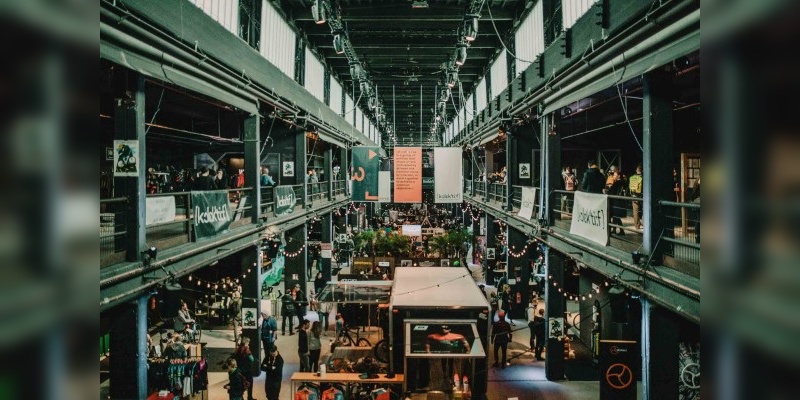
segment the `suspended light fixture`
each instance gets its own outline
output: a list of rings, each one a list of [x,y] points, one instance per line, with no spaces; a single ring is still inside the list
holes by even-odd
[[[438,103],[437,108],[437,117],[436,115],[437,120],[442,119],[446,116],[446,109],[447,103],[444,101],[442,101]]]
[[[344,39],[341,34],[336,34],[333,39],[333,47],[337,55],[338,54],[343,54],[345,50],[344,47]]]
[[[463,24],[463,37],[467,42],[471,42],[475,40],[477,36],[478,32],[478,21],[481,15],[473,14],[469,14],[465,16]]]
[[[455,53],[455,66],[462,66],[465,62],[467,58],[467,44],[463,42],[459,42],[456,48]]]
[[[355,62],[350,64],[350,73],[351,77],[354,81],[357,80],[361,80],[361,77],[363,69],[360,63]]]
[[[453,88],[456,84],[458,81],[458,73],[456,69],[451,69],[448,71],[447,78],[447,87],[449,88]]]
[[[370,96],[368,99],[368,107],[371,109],[375,109],[377,106],[377,97],[375,96]]]
[[[316,0],[312,5],[311,9],[312,15],[314,19],[316,24],[322,24],[326,23],[326,17],[325,10],[323,2],[325,0]]]

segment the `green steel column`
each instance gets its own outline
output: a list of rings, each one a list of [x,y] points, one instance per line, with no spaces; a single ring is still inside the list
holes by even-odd
[[[307,172],[307,140],[305,134],[305,132],[301,129],[294,130],[295,138],[295,174],[296,184],[302,185],[302,192],[303,208],[309,208],[309,196],[310,191],[307,184],[305,184]]]
[[[512,285],[512,294],[520,293],[520,303],[516,303],[516,298],[512,299],[511,318],[525,321],[527,317],[525,309],[527,306],[530,295],[530,287],[528,284],[530,277],[530,270],[528,266],[528,251],[526,245],[528,239],[526,234],[516,229],[509,227],[508,232],[509,253],[508,264],[509,279],[515,279],[515,283]],[[512,255],[512,251],[518,256]]]
[[[486,272],[486,285],[494,285],[495,276],[494,271],[497,260],[499,258],[500,248],[499,244],[496,239],[496,235],[498,234],[498,228],[495,222],[495,217],[485,212],[486,249],[488,254],[489,249],[495,249],[495,259],[488,259],[484,253]]]
[[[285,257],[284,284],[286,290],[291,290],[295,284],[300,284],[301,288],[304,288],[307,281],[306,276],[306,257],[305,246],[307,237],[305,224],[291,229],[285,232],[285,239],[286,243],[284,251]]]
[[[545,144],[545,151],[541,153],[545,163],[545,179],[542,185],[542,198],[547,207],[546,213],[548,224],[552,225],[556,216],[561,214],[552,212],[552,210],[558,203],[551,191],[561,189],[561,136],[558,132],[556,126],[556,134],[550,134],[550,127],[544,130],[544,125],[541,134],[543,138],[542,143]],[[549,116],[545,116],[544,120],[547,121]]]
[[[134,140],[138,142],[138,152],[135,156],[138,172],[136,176],[114,177],[114,197],[126,197],[128,200],[122,223],[127,235],[120,238],[119,242],[115,243],[115,247],[125,247],[127,261],[139,261],[141,252],[146,249],[146,226],[145,221],[146,199],[146,151],[145,128],[145,104],[144,79],[143,75],[137,75],[135,79],[136,88],[133,100],[118,99],[114,117],[115,140]],[[114,151],[119,151],[115,147]]]
[[[251,115],[246,118],[244,122],[244,136],[245,142],[244,146],[245,156],[245,187],[253,187],[252,194],[244,194],[253,201],[246,206],[252,206],[249,211],[252,223],[258,223],[260,216],[261,206],[260,166],[261,162],[260,147],[260,128],[261,120],[259,115]]]
[[[330,202],[333,198],[333,172],[332,168],[333,150],[332,145],[329,145],[328,149],[325,150],[324,155],[324,178],[326,179],[327,187],[327,198]]]
[[[647,298],[641,297],[642,309],[642,390],[643,400],[670,399],[679,399],[679,376],[680,368],[679,363],[680,321],[677,316],[664,309],[652,304]]]
[[[114,310],[111,324],[110,339],[110,397],[114,399],[145,399],[147,395],[147,359],[148,351],[146,337],[147,333],[147,307],[149,296],[144,295],[129,303],[123,304]]]
[[[553,321],[558,321],[560,325],[560,329],[565,333],[565,323],[564,318],[566,309],[565,298],[563,294],[564,274],[564,256],[545,246],[545,253],[547,282],[545,291],[546,311],[545,317],[547,322],[546,335],[546,351],[545,374],[547,379],[552,381],[561,380],[565,378],[564,343],[562,338],[551,337],[551,329],[553,325]]]
[[[332,211],[321,215],[321,240],[323,244],[329,244],[332,248],[334,239],[333,230],[333,220]],[[323,275],[323,278],[327,281],[331,281],[331,257],[321,257],[321,264],[320,269]]]
[[[664,221],[658,204],[659,200],[676,200],[672,190],[673,144],[673,122],[671,77],[662,71],[654,71],[645,75],[643,81],[643,213],[644,224],[643,241],[642,246],[645,254],[652,255],[652,260],[660,260],[661,250],[656,248],[657,242],[663,231]]]
[[[510,211],[512,210],[512,185],[517,183],[519,173],[517,165],[518,163],[518,141],[515,133],[508,131],[506,137],[506,165],[507,171],[505,189],[506,193],[506,197],[504,206],[505,210]]]
[[[261,343],[259,333],[260,327],[257,322],[260,316],[261,306],[260,302],[261,284],[259,277],[260,265],[261,267],[260,256],[261,252],[258,246],[253,246],[241,252],[240,267],[240,284],[242,288],[242,300],[240,314],[237,320],[242,323],[242,336],[250,339],[250,349],[253,356],[258,362],[262,359],[261,354]],[[255,320],[255,326],[247,320],[251,317]],[[256,374],[261,374],[257,367],[252,371]]]

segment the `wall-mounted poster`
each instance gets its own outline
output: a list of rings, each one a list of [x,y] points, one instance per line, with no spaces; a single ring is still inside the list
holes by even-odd
[[[138,176],[139,170],[139,142],[136,140],[114,140],[114,177],[134,177]]]
[[[294,168],[294,161],[283,161],[282,164],[282,174],[280,174],[284,177],[292,177],[295,175]]]
[[[548,325],[549,338],[561,340],[564,336],[564,317],[550,317]]]
[[[106,160],[109,161],[113,161],[114,159],[114,148],[112,147],[107,147],[105,148],[106,154]]]
[[[495,258],[495,248],[486,247],[486,259],[489,260],[494,260]]]
[[[472,350],[473,345],[477,336],[474,323],[455,322],[443,320],[444,321],[435,321],[415,322],[407,323],[407,332],[409,333],[406,340],[409,342],[408,350],[408,354],[433,354],[446,355],[469,354]]]
[[[519,171],[519,178],[529,179],[531,176],[531,168],[530,163],[520,163],[519,165],[518,163]]]
[[[256,308],[242,308],[241,312],[242,328],[245,329],[255,329],[257,326],[257,312]]]

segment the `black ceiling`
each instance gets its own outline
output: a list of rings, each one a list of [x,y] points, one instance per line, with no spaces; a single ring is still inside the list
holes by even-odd
[[[332,4],[338,9],[352,45],[376,87],[390,123],[396,118],[396,130],[399,138],[420,132],[420,92],[422,91],[423,128],[433,121],[436,98],[436,84],[443,79],[442,65],[452,59],[458,37],[457,33],[470,2],[462,0],[427,0],[428,8],[412,8],[412,0],[333,0]],[[469,47],[466,62],[458,71],[463,93],[469,93],[502,47],[492,25],[486,7],[490,7],[494,22],[504,41],[511,32],[514,22],[525,10],[526,0],[486,0],[481,13],[478,37]],[[350,76],[348,61],[344,54],[336,54],[333,48],[333,38],[329,24],[316,25],[311,12],[312,0],[282,0],[278,2],[286,15],[306,36],[310,43],[335,75],[352,91],[352,80]],[[459,91],[455,89],[447,110],[448,120],[455,114],[453,100],[457,105],[461,99]]]

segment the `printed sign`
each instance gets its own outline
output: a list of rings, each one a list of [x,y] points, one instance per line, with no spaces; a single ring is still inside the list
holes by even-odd
[[[296,197],[293,188],[290,186],[274,186],[275,211],[275,215],[280,216],[290,214],[293,210],[296,203]]]
[[[548,321],[548,337],[551,339],[562,340],[564,336],[564,317],[551,317]]]
[[[495,258],[495,248],[491,247],[487,247],[486,250],[486,259],[489,260],[494,260]]]
[[[114,140],[114,156],[113,160],[114,164],[114,177],[134,177],[138,176],[139,170],[139,142],[136,140]]]
[[[174,196],[165,196],[163,197],[150,197],[146,198],[146,226],[161,223],[174,221],[176,216],[176,208]]]
[[[294,161],[283,161],[282,164],[282,176],[285,177],[292,177],[295,175],[294,170]]]
[[[607,195],[576,191],[574,197],[573,216],[571,221],[570,232],[572,234],[577,235],[604,246],[608,244],[608,232],[607,228],[608,220],[608,200]]]
[[[232,221],[232,215],[228,199],[228,191],[220,190],[222,191],[191,191],[193,210],[193,218],[195,230],[195,235],[197,239],[212,237],[220,233],[227,231]]]
[[[518,165],[518,173],[519,178],[524,179],[529,179],[531,176],[531,168],[530,163],[521,163],[519,164]]]
[[[257,329],[257,308],[241,308],[241,313],[242,329]]]
[[[113,161],[114,159],[114,148],[112,147],[107,147],[105,148],[106,156],[106,160],[109,161]]]
[[[532,218],[535,205],[536,193],[536,187],[522,187],[521,201],[521,205],[518,214],[519,217],[529,220]]]
[[[394,152],[394,202],[399,203],[422,203],[422,148],[418,147],[395,147]]]
[[[379,171],[379,179],[378,202],[382,203],[391,202],[391,171]]]
[[[600,355],[599,359],[600,379],[600,399],[629,400],[634,400],[637,396],[636,374],[634,371],[636,361],[639,357],[639,346],[636,341],[622,340],[600,340]]]
[[[462,157],[462,149],[459,147],[438,147],[434,149],[434,158],[435,162],[434,173],[434,185],[435,203],[461,203],[463,200]]]
[[[351,176],[352,182],[352,192],[351,201],[379,201],[379,178],[378,174],[380,165],[380,158],[378,155],[381,148],[375,147],[352,147],[352,153]]]

